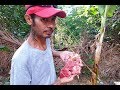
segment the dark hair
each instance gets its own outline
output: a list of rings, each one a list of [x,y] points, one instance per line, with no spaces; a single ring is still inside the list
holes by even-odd
[[[30,14],[31,18],[34,19],[35,18],[35,14]]]
[[[30,14],[32,21],[33,21],[33,25],[35,25],[35,16],[37,15],[33,14]]]

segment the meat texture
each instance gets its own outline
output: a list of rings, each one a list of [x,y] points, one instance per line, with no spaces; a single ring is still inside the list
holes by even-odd
[[[65,62],[65,66],[61,69],[60,74],[60,78],[66,77],[70,77],[72,75],[79,75],[81,71],[81,67],[83,66],[82,61],[79,55],[74,53],[68,52],[65,53],[64,52],[62,56],[61,54],[61,59]]]

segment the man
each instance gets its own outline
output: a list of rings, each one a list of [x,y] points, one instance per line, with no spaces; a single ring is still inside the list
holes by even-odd
[[[71,76],[67,78],[67,77],[61,79],[60,77],[56,78],[56,74],[53,60],[53,56],[57,56],[60,57],[60,55],[65,55],[61,53],[69,53],[66,51],[56,51],[51,49],[50,44],[50,38],[55,28],[56,23],[55,21],[57,17],[64,18],[66,17],[66,13],[64,11],[56,9],[57,8],[53,5],[25,5],[26,12],[25,17],[24,15],[26,21],[31,27],[30,35],[28,37],[25,41],[14,54],[12,59],[10,75],[10,85],[59,85],[73,80],[74,76],[74,75]]]

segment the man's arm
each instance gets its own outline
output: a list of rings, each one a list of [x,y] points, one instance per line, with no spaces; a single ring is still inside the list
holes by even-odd
[[[57,51],[53,49],[52,50],[53,56],[56,57],[60,57],[60,54],[65,51]]]

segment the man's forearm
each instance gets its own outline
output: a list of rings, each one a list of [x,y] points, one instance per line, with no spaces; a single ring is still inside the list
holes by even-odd
[[[56,57],[60,57],[60,53],[64,52],[62,51],[60,51],[52,50],[53,56]]]

